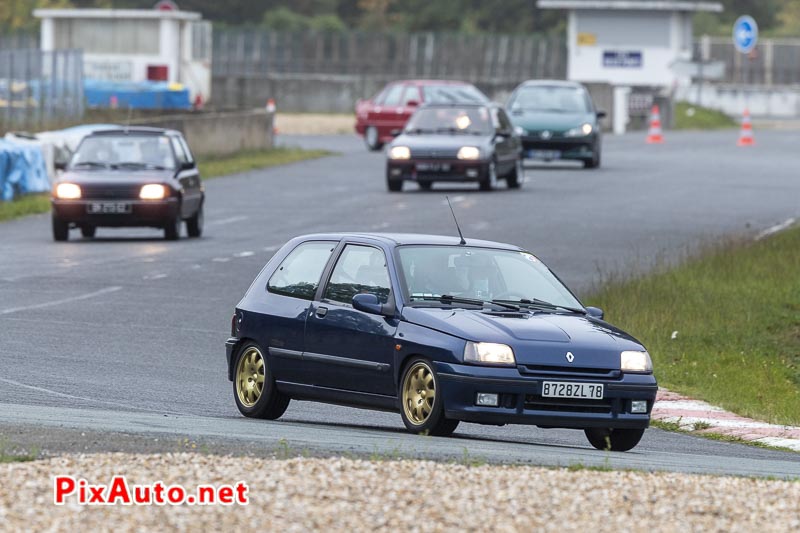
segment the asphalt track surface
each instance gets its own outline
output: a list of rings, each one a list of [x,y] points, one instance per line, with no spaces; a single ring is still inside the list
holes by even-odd
[[[294,401],[280,422],[247,420],[237,413],[226,374],[223,345],[234,305],[273,252],[290,237],[309,232],[347,230],[454,234],[455,229],[443,195],[449,194],[466,236],[517,243],[533,251],[580,293],[589,290],[605,273],[647,270],[656,261],[673,261],[720,236],[750,236],[800,215],[800,181],[797,177],[796,132],[757,132],[757,146],[747,149],[736,148],[736,132],[670,133],[664,146],[647,146],[640,135],[605,138],[603,168],[591,172],[566,163],[529,166],[521,191],[478,192],[473,186],[455,186],[422,192],[409,185],[402,195],[385,192],[383,154],[367,152],[353,136],[281,138],[281,143],[331,149],[340,155],[207,181],[206,234],[200,240],[162,241],[160,231],[145,229],[99,229],[97,238],[85,241],[74,231],[70,243],[53,243],[47,214],[0,224],[0,437],[18,427],[186,437],[273,449],[279,445],[321,453],[350,453],[479,459],[567,466],[573,464],[713,473],[800,477],[800,455],[715,441],[651,429],[632,453],[610,453],[591,450],[581,431],[462,424],[452,439],[406,435],[399,415]]]

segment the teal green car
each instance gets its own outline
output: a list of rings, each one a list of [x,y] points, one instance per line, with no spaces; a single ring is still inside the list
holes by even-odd
[[[577,160],[582,162],[585,168],[598,168],[601,162],[601,132],[599,119],[605,116],[604,112],[596,110],[589,94],[585,87],[579,83],[553,80],[531,80],[522,83],[512,93],[507,104],[512,122],[521,138],[523,147],[523,156],[527,159],[534,159],[547,161],[560,160]]]

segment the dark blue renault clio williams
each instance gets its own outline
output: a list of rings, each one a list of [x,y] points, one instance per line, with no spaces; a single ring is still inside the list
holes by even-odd
[[[595,448],[625,451],[636,446],[648,425],[657,387],[649,354],[633,337],[603,321],[600,309],[584,307],[553,273],[532,254],[512,245],[439,236],[392,234],[315,234],[291,239],[265,266],[234,311],[231,336],[226,343],[228,374],[240,412],[249,417],[278,419],[293,398],[399,412],[408,431],[449,436],[461,421],[494,424],[513,423],[584,430],[589,441]]]

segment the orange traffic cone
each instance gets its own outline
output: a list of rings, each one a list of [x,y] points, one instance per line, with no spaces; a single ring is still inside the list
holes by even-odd
[[[755,144],[754,142],[752,126],[749,110],[745,108],[741,125],[740,135],[736,146],[751,146]]]
[[[659,144],[664,142],[661,125],[660,113],[658,105],[652,105],[650,123],[648,134],[646,141],[649,144]]]
[[[274,98],[269,98],[267,101],[266,108],[267,112],[271,113],[275,113],[276,109],[276,105],[275,100]]]

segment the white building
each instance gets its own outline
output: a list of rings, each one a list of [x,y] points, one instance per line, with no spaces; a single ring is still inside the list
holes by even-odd
[[[581,82],[608,83],[612,85],[673,87],[678,84],[689,83],[688,74],[691,70],[687,64],[691,62],[693,41],[692,17],[695,12],[722,12],[722,3],[667,0],[538,0],[537,6],[546,9],[568,9],[567,39],[568,53],[568,79]]]
[[[46,51],[61,49],[82,49],[84,54],[84,76],[88,79],[119,81],[140,81],[149,80],[183,84],[190,91],[192,100],[199,95],[205,102],[211,97],[211,25],[197,13],[162,7],[150,10],[108,9],[36,9],[33,15],[41,19],[41,50]]]

